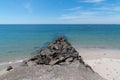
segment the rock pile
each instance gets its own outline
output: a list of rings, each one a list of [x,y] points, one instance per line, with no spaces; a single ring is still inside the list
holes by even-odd
[[[76,48],[73,48],[69,42],[63,37],[58,37],[56,40],[48,44],[48,46],[42,49],[37,52],[37,55],[36,55],[27,61],[30,62],[30,61],[36,63],[38,65],[43,65],[41,64],[48,65],[53,65],[65,63],[70,63],[77,60],[78,61],[83,64],[84,64],[84,62],[82,58],[81,57],[80,55],[79,57],[79,53],[74,49]],[[27,63],[25,62],[24,62],[25,64]]]

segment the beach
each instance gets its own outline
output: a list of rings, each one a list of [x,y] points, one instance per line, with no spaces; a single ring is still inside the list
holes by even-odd
[[[88,65],[84,62],[84,60],[80,55],[78,51],[63,37],[58,37],[57,39],[53,41],[45,47],[43,48],[39,51],[32,57],[26,60],[20,61],[19,62],[15,62],[11,64],[11,62],[7,65],[9,65],[7,68],[0,71],[0,80],[106,80],[97,73]],[[3,66],[5,67],[4,64]]]
[[[79,52],[80,54],[84,59],[86,63],[87,64],[88,64],[92,67],[95,72],[96,72],[104,78],[108,80],[120,80],[120,75],[119,77],[120,73],[120,53],[119,55],[120,51],[120,50],[115,49],[111,50],[113,49],[96,49],[90,48],[92,49],[80,49]]]
[[[119,56],[120,50],[115,49],[111,50],[113,49],[99,49],[97,48],[83,49],[84,48],[78,50],[80,54],[84,60],[86,64],[90,65],[94,71],[98,73],[99,75],[108,80],[120,80],[120,75],[119,77],[120,73],[120,54]],[[8,66],[13,65],[11,66],[16,67],[20,65],[20,61],[21,63],[24,59],[23,60],[19,60],[15,62],[16,61],[12,61],[8,63],[4,64],[0,66],[1,70],[0,72],[0,76],[5,75],[9,72],[5,71],[5,70],[7,67]]]
[[[85,63],[90,65],[93,69],[96,72],[106,79],[109,80],[120,80],[120,76],[119,78],[120,72],[120,48],[120,44],[119,46],[120,40],[120,36],[119,38],[120,30],[120,26],[118,25],[73,25],[75,24],[69,25],[58,25],[60,24],[54,25],[32,25],[28,24],[30,25],[0,25],[0,69],[0,75],[6,75],[7,73],[5,70],[7,67],[13,65],[11,66],[16,67],[20,65],[18,64],[24,60],[24,59],[29,58],[34,55],[35,55],[36,51],[44,47],[50,42],[56,38],[54,37],[61,35],[65,37],[66,37],[73,47],[79,51],[80,55],[84,59]]]
[[[120,0],[0,0],[0,80],[120,80]]]

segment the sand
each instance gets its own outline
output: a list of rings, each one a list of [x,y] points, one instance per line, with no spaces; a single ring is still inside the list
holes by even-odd
[[[89,60],[84,61],[91,66],[94,70],[96,72],[100,74],[98,75],[100,75],[106,79],[109,80],[120,80],[120,59],[116,59],[102,58],[103,59]]]
[[[93,48],[87,48],[85,49],[81,48],[83,49],[78,49],[78,51],[82,57],[86,60],[98,59],[105,58],[118,59],[120,59],[120,50],[118,49],[107,49]]]
[[[10,66],[14,67],[14,68],[20,65],[20,63],[24,60],[15,60],[17,61],[13,60],[15,61],[4,62],[0,63],[0,76],[6,75],[6,74],[10,72],[6,71],[7,67]]]
[[[99,75],[108,80],[120,80],[120,50],[116,49],[102,49],[94,48],[91,48],[87,49],[78,49],[78,50],[80,54],[83,58],[86,63],[87,64],[88,64],[92,67],[94,71],[98,73]],[[0,71],[0,76],[2,76],[8,74],[8,71],[7,73],[4,69]]]
[[[91,66],[95,72],[96,72],[104,78],[108,80],[120,80],[120,50],[115,49],[111,50],[113,49],[82,49],[80,50],[79,51],[81,56],[84,58],[85,62]]]
[[[7,69],[4,69],[0,71],[0,76],[2,76],[8,73],[9,72],[5,70]]]
[[[39,65],[35,66],[21,67],[17,67],[13,70],[8,73],[9,74],[3,75],[4,76],[0,77],[0,80],[106,80],[100,76],[96,73],[92,71],[88,68],[87,68],[82,64],[77,61],[75,62],[74,62],[68,65],[67,64],[65,65],[59,66],[61,65],[56,65],[52,66],[48,65]]]

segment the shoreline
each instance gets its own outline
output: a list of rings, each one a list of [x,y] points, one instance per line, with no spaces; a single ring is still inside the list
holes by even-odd
[[[0,62],[0,71],[3,71],[1,70],[8,68],[6,67],[11,66],[15,67],[19,65],[19,63],[20,63],[25,59],[21,59],[19,60],[14,60],[2,62]]]
[[[96,72],[104,78],[108,80],[118,80],[120,79],[119,74],[120,76],[120,67],[119,69],[120,65],[120,50],[116,49],[103,49],[93,48],[89,48],[85,49],[81,48],[81,49],[78,50],[77,48],[77,50],[80,54],[85,62],[87,64],[91,66],[95,72]],[[6,69],[8,65],[9,66],[12,65],[14,67],[20,65],[18,64],[24,60],[25,59],[21,59],[17,60],[14,60],[2,62],[0,62],[0,76],[7,74],[4,69]]]

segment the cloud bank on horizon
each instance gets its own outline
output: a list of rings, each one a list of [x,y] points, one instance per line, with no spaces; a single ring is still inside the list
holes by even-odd
[[[3,24],[23,24],[63,24],[61,23],[66,24],[120,24],[120,1],[118,0],[50,0],[12,0],[0,0],[0,23]]]

